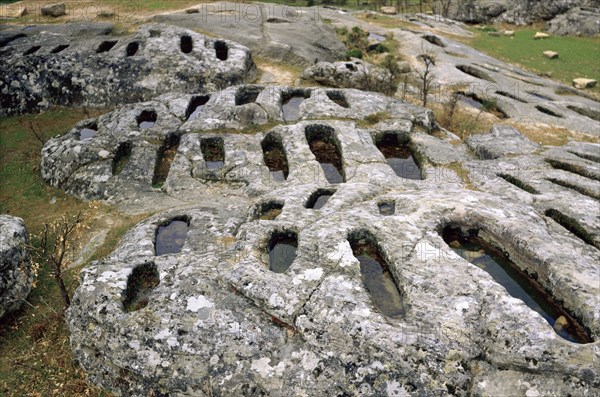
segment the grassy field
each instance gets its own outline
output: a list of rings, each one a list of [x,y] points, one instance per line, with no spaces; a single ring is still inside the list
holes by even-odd
[[[523,67],[537,73],[550,73],[552,78],[570,85],[573,79],[581,77],[590,78],[600,81],[600,37],[595,37],[553,36],[548,39],[534,41],[533,37],[538,30],[531,28],[517,28],[514,38],[506,37],[495,37],[481,31],[474,29],[475,37],[464,41],[475,48],[492,56]],[[548,59],[542,53],[548,50],[559,52],[559,59]],[[600,94],[600,87],[596,86],[592,91]]]
[[[84,373],[74,358],[69,345],[68,331],[64,322],[62,301],[49,269],[42,267],[28,301],[19,312],[7,315],[0,322],[0,396],[66,396],[71,397],[86,396],[99,397],[108,395],[87,383]],[[42,145],[32,132],[32,128],[45,139],[67,131],[78,121],[103,112],[98,109],[90,112],[58,108],[35,115],[27,115],[0,119],[0,213],[9,214],[23,218],[32,237],[40,232],[44,222],[50,222],[63,214],[89,210],[89,204],[67,195],[63,191],[47,186],[39,175],[40,152]],[[145,216],[133,217],[125,216],[106,206],[101,206],[89,223],[91,234],[103,223],[102,218],[110,217],[119,220],[109,232],[105,241],[82,266],[111,252],[126,231]],[[69,270],[65,275],[65,280],[71,292],[77,283],[81,266]]]

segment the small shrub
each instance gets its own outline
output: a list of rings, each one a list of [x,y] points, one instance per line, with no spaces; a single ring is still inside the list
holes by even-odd
[[[346,52],[346,56],[348,59],[353,58],[363,59],[363,53],[360,49],[356,48],[352,48],[354,49],[351,49]]]
[[[389,49],[383,44],[379,44],[375,47],[374,52],[379,54],[384,53],[390,52],[389,51]]]

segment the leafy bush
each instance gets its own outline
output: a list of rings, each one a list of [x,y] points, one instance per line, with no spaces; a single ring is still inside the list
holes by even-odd
[[[351,49],[346,52],[346,56],[348,59],[353,58],[363,59],[363,53],[360,49],[356,48],[352,48],[354,49]]]
[[[375,47],[374,52],[379,54],[384,53],[390,52],[387,46],[383,44],[379,44]]]

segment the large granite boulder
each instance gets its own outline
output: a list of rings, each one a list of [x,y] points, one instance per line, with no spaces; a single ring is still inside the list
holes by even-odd
[[[94,136],[81,125],[44,148],[44,177],[82,198],[105,191],[120,205],[131,199],[129,210],[146,211],[150,201],[158,213],[129,230],[114,253],[85,269],[67,315],[74,353],[94,383],[121,396],[297,395],[486,396],[510,392],[525,396],[595,395],[599,392],[600,314],[597,304],[600,248],[598,144],[573,143],[565,147],[539,147],[512,129],[497,126],[470,146],[456,142],[452,134],[437,129],[430,111],[378,94],[349,90],[328,90],[281,87],[241,86],[207,96],[168,95],[151,102],[125,106],[92,122],[99,128]],[[554,316],[509,291],[495,277],[493,271],[475,261],[491,250],[459,254],[460,242],[447,240],[445,232],[451,226],[472,234],[474,229],[512,263],[516,272],[564,310],[564,316]],[[129,161],[117,175],[113,175],[113,158],[123,142],[130,142]],[[138,128],[137,119],[145,110],[159,115],[151,128]],[[564,335],[562,326],[579,322],[579,336]],[[384,265],[378,272],[369,273],[365,255]],[[284,118],[292,99],[298,99],[295,118]],[[157,170],[164,180],[153,180]],[[57,173],[72,162],[76,166]]]
[[[436,12],[442,14],[446,13],[445,4],[449,4],[447,16],[455,20],[473,23],[505,22],[522,25],[537,22],[554,20],[550,26],[554,25],[559,34],[572,34],[577,31],[581,34],[592,35],[598,33],[597,18],[599,4],[598,0],[502,0],[498,1],[480,0],[468,0],[466,1],[442,2],[434,2]],[[577,23],[584,22],[583,26],[577,27]]]
[[[340,40],[332,26],[324,21],[335,17],[339,10],[320,7],[305,8],[286,5],[253,3],[249,4],[233,2],[203,3],[191,14],[184,11],[154,16],[153,21],[194,29],[199,29],[242,44],[251,49],[254,55],[298,66],[306,67],[318,61],[334,62],[345,58],[346,47]]]
[[[203,138],[196,132],[203,131],[203,136],[219,137],[223,140],[224,166],[218,173],[219,179],[247,184],[249,189],[262,191],[271,189],[272,185],[256,175],[264,175],[265,168],[253,161],[261,156],[261,149],[256,140],[261,136],[238,135],[235,130],[247,131],[252,133],[263,130],[270,125],[287,121],[335,118],[358,120],[379,114],[410,130],[412,124],[430,132],[435,126],[433,112],[382,95],[355,90],[300,88],[274,86],[244,85],[208,95],[166,94],[152,101],[123,106],[111,113],[79,123],[65,135],[48,141],[42,151],[41,175],[49,183],[83,199],[127,199],[150,204],[156,201],[149,198],[161,193],[161,188],[180,190],[182,186],[199,187],[199,181],[215,179],[214,172],[205,168],[203,157],[196,154]],[[156,186],[157,161],[166,147],[178,148],[177,152],[183,155],[173,160],[170,173],[163,186]],[[151,114],[156,121],[147,128],[140,121]],[[174,178],[183,178],[187,181],[174,182]],[[118,169],[125,162],[123,170]]]
[[[124,36],[109,36],[110,25],[102,24],[100,29],[76,23],[73,27],[66,25],[8,29],[1,33],[7,43],[2,50],[2,64],[0,68],[1,116],[41,110],[54,105],[109,107],[118,104],[146,100],[166,92],[207,92],[244,82],[252,78],[256,70],[249,49],[230,41],[210,38],[192,31],[167,25],[151,24],[143,25],[135,34]]]
[[[553,34],[558,35],[579,35],[592,36],[600,34],[600,8],[594,8],[576,7],[563,14],[557,16],[547,23],[547,30]]]
[[[22,219],[6,215],[0,215],[0,319],[9,312],[19,309],[31,290],[33,278],[26,245],[29,241],[28,234]]]
[[[345,88],[354,88],[367,91],[389,93],[395,83],[392,74],[387,70],[379,66],[363,61],[355,59],[345,62],[320,62],[304,70],[301,77],[305,80],[332,87]]]
[[[59,17],[67,14],[66,9],[66,5],[63,3],[56,3],[52,4],[44,5],[41,8],[41,14],[44,16]]]

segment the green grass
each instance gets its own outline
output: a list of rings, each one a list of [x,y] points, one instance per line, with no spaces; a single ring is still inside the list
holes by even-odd
[[[498,37],[491,36],[486,33],[474,29],[475,37],[464,41],[475,48],[492,56],[511,63],[517,64],[536,73],[551,73],[552,78],[570,85],[573,79],[581,77],[590,78],[600,81],[600,37],[553,36],[548,39],[540,40],[533,40],[536,30],[531,28],[516,29],[514,38],[502,36]],[[558,59],[549,59],[543,56],[543,52],[549,50],[559,52]],[[588,91],[600,93],[600,88],[598,86]]]
[[[62,313],[63,305],[55,282],[48,268],[41,268],[33,290],[22,309],[18,313],[8,314],[0,323],[0,396],[100,396],[107,395],[87,384],[84,373],[74,359],[69,345],[68,334]],[[9,214],[23,218],[31,235],[40,231],[44,222],[51,222],[64,213],[87,209],[88,204],[69,196],[59,190],[46,185],[39,174],[40,151],[42,146],[31,130],[30,125],[46,138],[68,131],[77,121],[90,117],[81,110],[71,110],[58,108],[40,114],[0,118],[0,213]],[[76,286],[80,267],[65,272],[65,282],[70,290]],[[50,204],[52,197],[56,197],[56,204]]]

